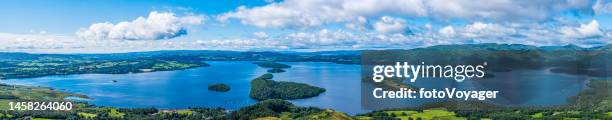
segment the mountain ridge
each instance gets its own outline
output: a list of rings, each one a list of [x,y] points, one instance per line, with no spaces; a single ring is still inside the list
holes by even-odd
[[[294,51],[244,51],[222,50],[168,50],[146,51],[133,52],[113,53],[40,53],[18,52],[0,52],[0,55],[7,54],[24,54],[47,55],[73,55],[77,56],[98,55],[107,55],[111,54],[118,55],[124,54],[147,55],[153,55],[175,53],[186,53],[201,54],[205,53],[209,54],[214,53],[235,54],[244,53],[270,53],[293,54],[319,54],[340,55],[344,55],[357,54],[361,51],[376,50],[415,50],[422,49],[443,50],[451,48],[454,49],[460,49],[473,48],[493,50],[608,50],[606,51],[612,50],[612,44],[602,45],[604,46],[586,47],[582,47],[572,44],[565,45],[561,46],[539,46],[519,44],[511,44],[489,43],[483,43],[479,44],[463,44],[441,45],[436,45],[432,46],[415,48],[407,49],[373,49],[351,50],[341,50],[319,51],[306,52]]]

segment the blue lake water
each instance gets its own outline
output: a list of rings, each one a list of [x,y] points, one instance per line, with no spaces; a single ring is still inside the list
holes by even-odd
[[[208,62],[212,66],[183,70],[145,73],[129,74],[90,74],[54,76],[35,78],[3,80],[0,82],[11,84],[52,87],[64,91],[87,95],[93,99],[88,101],[94,105],[133,108],[138,107],[156,107],[164,109],[179,109],[191,107],[221,107],[232,110],[256,103],[256,100],[249,98],[250,80],[265,73],[267,69],[261,68],[250,62]],[[493,89],[503,91],[503,96],[495,102],[518,105],[540,105],[544,106],[566,104],[565,98],[574,95],[583,89],[588,77],[551,73],[546,70],[521,70],[504,73],[495,73],[495,79],[487,80],[466,80],[460,83],[451,80],[421,79],[414,85],[421,87],[434,88],[455,87],[467,89]],[[313,106],[333,109],[351,114],[363,113],[368,111],[361,108],[361,95],[360,66],[318,62],[286,62],[293,67],[286,70],[287,72],[274,74],[274,80],[285,81],[290,81],[309,84],[327,89],[327,91],[316,97],[304,99],[291,100],[292,103],[302,106]],[[230,86],[231,90],[227,92],[215,92],[207,90],[207,86],[214,83],[223,83]],[[407,104],[418,105],[422,102],[397,100],[388,105],[399,104]]]
[[[94,105],[133,108],[138,107],[157,107],[165,109],[178,109],[192,107],[221,107],[234,110],[257,102],[249,97],[250,85],[250,80],[266,73],[266,69],[257,66],[251,62],[208,62],[212,66],[184,70],[129,74],[90,74],[42,77],[36,78],[2,80],[3,83],[23,85],[52,87],[63,91],[87,95],[95,99],[88,101]],[[301,62],[299,63],[284,63],[292,66],[287,72],[274,74],[274,80],[300,82],[327,89],[327,91],[316,97],[305,99],[291,100],[294,104],[302,106],[314,106],[322,108],[330,108],[352,114],[366,112],[360,109],[359,78],[359,65],[345,65],[330,63]],[[214,92],[207,89],[208,84],[223,83],[230,86],[231,90],[227,92]]]

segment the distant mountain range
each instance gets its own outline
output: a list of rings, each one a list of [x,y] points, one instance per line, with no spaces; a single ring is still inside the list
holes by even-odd
[[[11,56],[15,55],[17,56],[26,55],[22,57],[25,58],[34,55],[63,55],[86,56],[105,56],[118,57],[141,56],[151,56],[167,54],[230,54],[253,53],[265,54],[268,53],[274,54],[301,55],[355,55],[359,54],[361,50],[350,50],[328,51],[303,52],[287,51],[244,51],[212,50],[163,50],[161,51],[131,52],[125,53],[108,53],[86,54],[77,53],[73,54],[48,54],[50,53],[42,54],[35,53],[13,52],[0,52],[0,56]],[[505,44],[487,43],[482,44],[466,44],[444,45],[439,45],[422,48],[413,48],[416,49],[441,50],[473,49],[501,50],[577,50],[575,51],[593,50],[608,51],[612,50],[612,44],[602,46],[592,47],[581,47],[573,44],[562,46],[535,46],[519,44]],[[390,50],[413,50],[411,49],[387,49]],[[376,49],[379,50],[386,50],[384,49]]]
[[[365,50],[343,51],[299,52],[249,52],[206,50],[181,50],[103,54],[40,54],[22,53],[0,52],[0,66],[1,78],[7,78],[7,76],[18,76],[25,72],[37,76],[61,74],[92,73],[91,71],[99,71],[96,66],[105,66],[105,68],[120,66],[124,68],[130,68],[130,70],[118,69],[109,69],[102,73],[116,73],[133,72],[137,69],[148,69],[157,65],[163,65],[177,63],[189,66],[185,68],[207,65],[202,61],[269,61],[292,62],[331,62],[343,64],[361,64],[363,58],[386,61],[426,61],[432,64],[451,64],[459,62],[470,64],[480,64],[484,61],[488,62],[492,71],[508,71],[514,69],[536,69],[546,67],[554,67],[553,72],[560,72],[572,74],[581,74],[595,76],[611,76],[612,62],[612,44],[598,47],[586,48],[573,45],[559,46],[535,46],[516,44],[464,44],[462,45],[442,45],[404,50]],[[374,54],[364,54],[372,51],[380,53]],[[387,59],[391,57],[402,59]],[[40,74],[44,71],[50,74]],[[175,70],[173,69],[159,69],[163,70]]]

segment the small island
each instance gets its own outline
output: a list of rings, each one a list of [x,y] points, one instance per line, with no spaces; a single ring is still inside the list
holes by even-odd
[[[264,78],[271,78],[271,74],[267,73],[251,81],[250,97],[257,100],[278,99],[290,100],[293,99],[300,99],[314,97],[326,91],[324,88],[313,86],[307,84],[291,82],[283,81],[276,81]]]
[[[285,72],[285,70],[278,68],[275,68],[267,70],[268,73],[280,73]]]
[[[416,90],[420,89],[419,88],[419,87],[409,84],[402,82],[404,80],[400,78],[387,78],[381,82],[374,82],[371,78],[373,77],[369,77],[365,76],[367,77],[362,77],[362,82],[366,83],[370,83],[377,87],[393,90],[399,90],[402,88],[406,88]]]
[[[283,69],[290,68],[292,67],[290,65],[282,64],[281,63],[266,61],[268,62],[255,62],[252,64],[256,64],[260,67],[266,68],[270,68],[270,69],[266,71],[269,73],[281,73],[286,71]]]
[[[220,83],[218,84],[212,84],[208,86],[208,90],[218,92],[226,92],[230,90],[230,87],[229,86],[225,84]]]
[[[291,68],[291,66],[289,65],[279,63],[275,62],[271,62],[267,61],[269,62],[256,62],[252,63],[255,64],[259,66],[259,67],[268,68],[273,68],[273,69],[275,68],[280,69]]]

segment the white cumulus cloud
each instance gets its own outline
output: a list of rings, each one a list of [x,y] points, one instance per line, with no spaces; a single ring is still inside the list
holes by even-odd
[[[594,7],[592,7],[596,14],[601,14],[612,13],[612,2],[603,0],[597,0],[595,4],[592,6]]]
[[[46,53],[107,53],[130,52],[144,51],[167,50],[183,50],[206,49],[193,41],[187,40],[111,40],[113,39],[105,40],[83,40],[74,36],[68,36],[48,34],[22,34],[0,33],[0,51],[7,52],[23,52]]]
[[[136,20],[120,22],[115,24],[107,22],[93,24],[87,28],[83,28],[76,33],[79,38],[86,39],[100,40],[103,39],[126,40],[151,40],[168,39],[176,37],[187,34],[188,28],[189,26],[202,24],[204,18],[201,16],[196,16],[192,15],[177,17],[174,13],[168,12],[160,12],[154,11],[149,13],[149,17],[138,17]]]
[[[374,30],[354,32],[342,29],[326,28],[313,31],[297,31],[285,33],[275,33],[271,36],[264,32],[254,32],[250,37],[203,39],[188,39],[180,38],[169,40],[82,40],[72,36],[61,36],[49,34],[36,34],[28,35],[6,34],[0,33],[0,51],[18,51],[52,53],[81,53],[151,51],[156,50],[275,50],[311,51],[371,49],[405,49],[430,46],[434,45],[457,44],[494,43],[519,44],[542,46],[573,44],[586,47],[598,46],[612,43],[612,33],[607,29],[601,29],[598,22],[594,20],[583,24],[575,23],[565,24],[561,26],[553,26],[537,23],[505,23],[475,22],[468,24],[451,26],[451,25],[440,28],[434,26],[424,31],[419,31],[409,35],[403,34],[392,34],[382,33]]]
[[[440,35],[444,36],[445,37],[454,37],[456,33],[453,27],[451,26],[447,26],[443,28],[438,31]]]
[[[490,23],[474,22],[474,23],[467,25],[463,28],[463,32],[462,34],[467,37],[482,37],[501,36],[507,36],[516,33],[516,30],[512,28],[498,24]]]
[[[426,3],[429,7],[433,17],[442,18],[457,18],[477,20],[481,19],[485,19],[503,21],[530,21],[534,20],[539,21],[551,19],[563,11],[571,10],[588,13],[592,10],[591,6],[593,2],[592,0],[539,0],[535,1],[529,0],[428,0]]]
[[[594,20],[593,20],[587,24],[582,24],[578,27],[565,27],[560,30],[561,34],[562,32],[564,36],[570,38],[585,38],[598,37],[602,35],[603,35],[603,33],[599,27],[599,25],[598,21]]]
[[[380,18],[380,20],[373,24],[373,29],[381,33],[402,33],[406,30],[407,26],[406,21],[400,18],[395,18],[387,16],[384,16]]]
[[[262,39],[270,37],[269,36],[267,33],[263,32],[256,32],[252,34],[254,35],[254,37]]]
[[[268,5],[252,7],[250,8],[242,6],[235,10],[216,16],[219,21],[226,21],[230,19],[236,19],[242,23],[264,28],[311,27],[316,27],[331,23],[347,23],[360,22],[359,18],[376,19],[381,16],[395,16],[413,18],[431,18],[446,21],[452,19],[461,19],[473,21],[489,20],[502,21],[543,21],[550,20],[560,15],[566,11],[577,11],[574,13],[593,13],[593,0],[540,0],[536,1],[528,0],[286,0],[268,4]],[[599,9],[608,7],[596,7]]]
[[[394,13],[399,15],[420,16],[424,16],[427,14],[425,8],[420,0],[285,0],[285,1],[273,3],[263,6],[249,8],[242,6],[233,11],[217,16],[217,19],[221,21],[226,21],[230,19],[238,19],[241,23],[263,28],[280,28],[295,27],[299,28],[310,27],[315,27],[323,25],[327,23],[335,23],[339,22],[343,23],[362,22],[364,17],[375,17],[379,16],[379,13]]]

